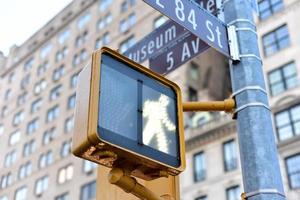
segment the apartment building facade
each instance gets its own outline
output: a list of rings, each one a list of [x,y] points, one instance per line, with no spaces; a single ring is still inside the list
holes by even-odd
[[[21,46],[12,47],[8,57],[0,55],[0,173],[0,200],[50,199],[59,200],[88,200],[95,199],[96,183],[96,165],[74,157],[70,154],[76,93],[76,82],[78,73],[88,63],[92,51],[105,45],[118,50],[122,53],[147,34],[165,22],[166,18],[139,0],[74,0]],[[300,148],[298,144],[299,126],[299,112],[297,105],[299,98],[297,54],[299,48],[297,21],[300,0],[262,0],[260,4],[261,19],[257,19],[258,31],[258,39],[261,46],[266,76],[266,82],[269,88],[271,97],[270,101],[273,112],[283,178],[289,200],[299,199],[300,175]],[[183,200],[194,200],[216,199],[237,200],[242,192],[242,184],[238,150],[238,141],[235,124],[231,117],[221,113],[190,113],[185,115],[186,129],[187,170],[181,175],[181,196]],[[231,91],[227,61],[216,51],[211,49],[166,76],[180,85],[185,100],[195,101],[200,100],[218,100],[228,97]]]

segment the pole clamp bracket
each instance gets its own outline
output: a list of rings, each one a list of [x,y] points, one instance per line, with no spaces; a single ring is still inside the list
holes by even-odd
[[[285,198],[286,197],[285,194],[284,194],[280,192],[276,189],[260,189],[258,190],[253,192],[243,193],[241,195],[242,200],[246,200],[250,197],[256,196],[262,194],[276,194],[281,196]]]
[[[259,86],[247,86],[245,87],[240,89],[236,91],[232,94],[231,94],[230,98],[233,98],[241,93],[246,91],[249,90],[257,90],[262,92],[267,95],[267,91],[261,87]]]

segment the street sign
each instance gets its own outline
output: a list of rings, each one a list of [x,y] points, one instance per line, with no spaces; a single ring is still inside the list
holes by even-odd
[[[75,155],[83,158],[111,168],[118,167],[130,168],[132,175],[147,180],[158,178],[161,171],[165,172],[172,175],[178,175],[185,167],[185,158],[181,95],[180,88],[174,83],[112,50],[105,47],[93,53],[91,64],[84,68],[79,77],[78,82],[75,117],[75,126],[73,144],[73,152]]]
[[[169,20],[157,29],[152,32],[145,37],[140,41],[124,53],[122,54],[125,56],[131,59],[136,62],[141,63],[143,62],[156,53],[160,50],[164,48],[172,41],[173,41],[179,36],[187,32],[183,27],[176,23],[170,20]]]
[[[214,16],[210,14],[198,5],[193,1],[185,0],[176,0],[172,1],[162,0],[142,0],[154,8],[170,18],[197,36],[212,47],[219,51],[224,55],[229,58],[230,58],[228,38],[227,35],[227,27],[224,23]]]
[[[190,33],[189,33],[177,40],[177,43],[175,43],[171,46],[166,49],[162,52],[158,53],[160,54],[151,58],[150,59],[150,69],[160,74],[165,74],[170,72],[174,70],[180,66],[194,57],[208,49],[209,47],[208,45],[197,37]]]
[[[149,34],[136,44],[125,52],[122,54],[136,62],[141,63],[155,55],[157,52],[162,50],[175,41],[177,44],[176,39],[185,34],[189,32],[183,27],[171,20],[169,20],[161,26]],[[217,6],[215,0],[195,0],[195,2],[208,12],[216,16],[217,14]]]

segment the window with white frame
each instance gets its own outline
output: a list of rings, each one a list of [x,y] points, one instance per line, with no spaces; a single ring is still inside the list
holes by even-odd
[[[39,81],[35,84],[34,89],[34,94],[38,95],[39,94],[45,90],[47,86],[47,83],[45,79],[43,79]]]
[[[71,180],[73,177],[74,170],[74,166],[71,164],[70,164],[66,166],[60,169],[59,169],[58,173],[57,182],[60,184],[62,184],[66,182]]]
[[[4,128],[3,124],[0,124],[0,136],[4,134]]]
[[[226,191],[226,199],[229,200],[240,200],[240,193],[241,195],[240,191],[240,187],[238,186],[232,186],[234,187],[227,188]]]
[[[20,124],[24,119],[25,114],[24,113],[23,111],[20,111],[14,115],[13,120],[13,125],[16,126]]]
[[[18,106],[22,105],[26,103],[28,97],[28,93],[26,92],[24,92],[18,96],[17,101],[17,106]]]
[[[110,41],[111,41],[109,32],[104,33],[101,37],[100,37],[96,40],[95,49],[100,49],[101,47],[106,45],[110,43]]]
[[[23,187],[18,188],[15,193],[15,197],[14,200],[27,200],[27,192],[28,190],[26,186],[21,186]]]
[[[16,150],[11,150],[13,151],[8,152],[5,157],[4,163],[4,167],[9,167],[11,166],[16,162],[17,158],[17,154]]]
[[[290,62],[290,63],[284,65],[276,69],[269,72],[268,75],[269,84],[270,92],[272,96],[275,96],[282,93],[287,90],[295,87],[298,85],[298,81],[297,72],[296,66],[294,62]]]
[[[96,181],[91,181],[93,182],[90,182],[86,184],[81,187],[80,200],[91,200],[96,198]]]
[[[10,172],[6,174],[1,177],[1,181],[0,188],[2,189],[6,188],[12,184],[12,176],[11,172]]]
[[[51,150],[47,151],[47,152],[40,155],[39,162],[39,168],[41,169],[46,167],[52,164],[54,160],[52,151]]]
[[[81,29],[87,25],[91,18],[91,14],[89,13],[85,13],[84,15],[80,16],[80,17],[77,22],[77,26],[80,30]]]
[[[87,160],[83,160],[83,172],[87,173],[91,173],[94,169],[96,169],[98,165],[95,163]]]
[[[107,14],[102,18],[98,20],[97,25],[97,29],[100,31],[104,29],[112,22],[113,18],[112,14],[110,13]]]
[[[58,42],[61,44],[63,44],[67,41],[71,34],[69,27],[68,29],[66,29],[58,35]]]
[[[55,197],[55,200],[70,200],[69,193],[67,192],[65,193],[64,193]]]
[[[38,66],[37,71],[37,76],[41,76],[42,75],[46,72],[49,67],[49,65],[48,61],[46,61],[44,62]]]
[[[42,98],[40,98],[36,99],[33,103],[32,101],[31,108],[31,112],[32,114],[35,113],[40,110],[42,103]]]
[[[27,128],[27,134],[29,135],[34,133],[39,127],[39,118],[36,118],[32,120],[28,123]]]
[[[48,184],[49,180],[48,176],[43,176],[45,177],[42,177],[36,180],[35,185],[35,193],[37,196],[41,196],[43,192],[44,193],[48,188]]]
[[[12,146],[16,144],[20,141],[21,135],[21,131],[19,130],[16,131],[10,134],[9,141],[9,145]]]
[[[78,72],[74,74],[73,74],[70,80],[70,84],[71,88],[75,88],[77,84],[78,76],[79,73]]]
[[[53,127],[49,129],[44,132],[43,137],[42,144],[45,145],[49,144],[52,140],[53,142],[54,136],[55,138],[56,129],[57,128]]]
[[[20,166],[18,174],[18,179],[20,180],[25,178],[29,176],[32,172],[32,165],[30,161],[28,161],[28,162]]]
[[[100,11],[104,11],[108,9],[108,7],[112,4],[113,0],[100,0],[100,2],[99,7]]]
[[[36,149],[36,143],[34,139],[33,139],[29,141],[24,144],[23,149],[23,156],[25,157],[31,155]]]
[[[68,118],[65,120],[65,128],[64,126],[65,133],[68,133],[72,131],[74,127],[74,117],[73,116]]]
[[[48,110],[46,117],[46,122],[48,122],[48,123],[53,121],[58,118],[60,110],[59,111],[59,106],[57,105]]]
[[[68,101],[67,108],[70,109],[74,109],[75,108],[76,98],[76,94],[72,94],[74,95],[69,96]]]
[[[60,62],[61,61],[66,57],[68,52],[68,48],[67,47],[63,47],[62,49],[57,51],[55,59],[56,62]]]
[[[62,158],[66,157],[67,156],[71,153],[71,140],[67,141],[66,141],[62,143],[61,151],[60,152]]]
[[[34,59],[32,58],[31,58],[25,62],[24,67],[24,71],[28,71],[32,68],[34,63]]]
[[[131,36],[122,42],[121,43],[119,47],[120,51],[120,53],[124,53],[126,51],[135,44],[135,40],[133,35]]]
[[[44,45],[40,51],[40,57],[43,59],[47,57],[50,53],[53,47],[51,43],[47,43],[49,44]]]
[[[52,80],[54,81],[58,81],[64,74],[65,68],[64,70],[64,65],[62,65],[60,66],[53,71],[53,72]]]
[[[125,33],[126,32],[132,27],[136,24],[136,17],[135,13],[131,13],[128,17],[128,18],[122,20],[120,23],[119,31],[122,33]]]

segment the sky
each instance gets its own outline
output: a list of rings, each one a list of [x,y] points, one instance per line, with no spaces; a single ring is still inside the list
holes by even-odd
[[[68,4],[73,0],[0,0],[0,51],[7,55],[11,46],[15,44],[20,45],[24,42],[57,14],[61,10]]]

